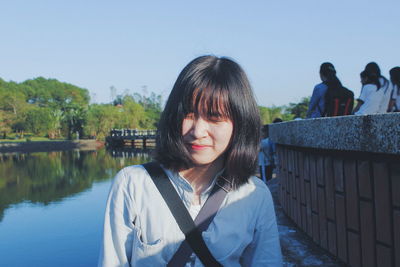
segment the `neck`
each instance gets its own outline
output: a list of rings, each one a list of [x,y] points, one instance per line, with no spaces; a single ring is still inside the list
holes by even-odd
[[[194,195],[199,195],[208,187],[212,180],[215,176],[223,167],[223,160],[224,159],[220,158],[209,164],[205,165],[198,165],[188,169],[183,170],[179,172],[191,185],[194,191]]]

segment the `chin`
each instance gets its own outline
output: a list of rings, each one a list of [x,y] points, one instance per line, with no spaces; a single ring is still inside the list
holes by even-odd
[[[209,165],[216,164],[220,163],[219,158],[211,159],[213,160],[207,159],[199,159],[193,158],[193,162],[195,166],[199,167],[203,167]]]
[[[200,161],[194,160],[193,162],[196,167],[197,165],[197,167],[209,165],[213,163],[213,161],[209,162],[211,161]]]

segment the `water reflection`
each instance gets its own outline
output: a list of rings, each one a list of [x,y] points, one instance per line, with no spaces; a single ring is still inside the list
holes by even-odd
[[[144,163],[148,158],[149,160],[149,155],[151,155],[153,151],[153,149],[145,149],[127,148],[118,148],[114,149],[109,149],[108,151],[112,157],[121,158],[139,158],[144,160]]]
[[[87,190],[92,187],[93,183],[109,179],[120,169],[125,166],[142,163],[151,160],[147,151],[107,151],[104,149],[97,151],[76,151],[9,154],[0,154],[0,221],[2,221],[4,216],[4,211],[12,205],[24,202],[48,205],[49,203],[58,202],[65,198]]]

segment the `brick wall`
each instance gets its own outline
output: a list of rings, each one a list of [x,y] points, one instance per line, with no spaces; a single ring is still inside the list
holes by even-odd
[[[340,151],[304,148],[284,145],[277,145],[277,151],[279,160],[280,194],[280,202],[287,215],[317,244],[342,261],[352,266],[400,266],[400,156],[362,152]]]

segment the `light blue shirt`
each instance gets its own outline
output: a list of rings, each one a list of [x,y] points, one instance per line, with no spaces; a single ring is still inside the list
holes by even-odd
[[[99,260],[99,266],[166,266],[184,239],[184,236],[151,178],[141,165],[125,167],[116,176],[108,198],[105,216],[103,242]],[[279,239],[273,202],[270,192],[265,184],[259,179],[252,176],[249,182],[235,190],[228,193],[215,217],[209,227],[202,235],[207,246],[215,258],[224,266],[282,266],[282,260]],[[193,188],[181,175],[165,170],[187,209],[192,212]],[[201,207],[207,199],[216,178],[201,195]],[[194,256],[185,266],[203,266],[199,259]]]
[[[322,83],[321,83],[317,85],[316,85],[313,91],[312,97],[311,97],[308,110],[307,113],[307,118],[315,118],[322,117],[325,109],[325,95],[328,88],[326,84]]]

